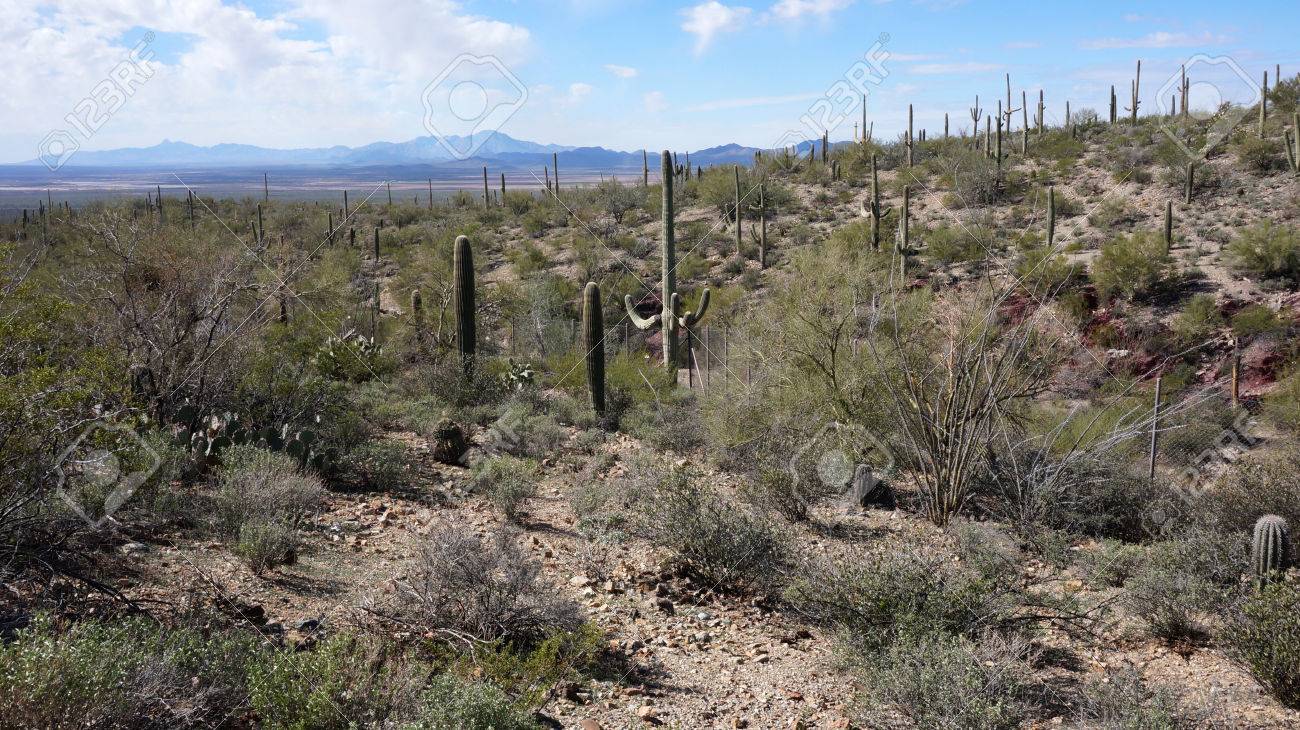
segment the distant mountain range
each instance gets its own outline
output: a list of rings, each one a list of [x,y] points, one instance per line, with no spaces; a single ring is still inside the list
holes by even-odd
[[[561,168],[611,169],[641,169],[642,151],[624,152],[598,147],[573,147],[518,140],[498,131],[479,138],[447,137],[448,144],[454,149],[474,149],[474,157],[458,160],[433,136],[418,137],[405,142],[377,142],[358,147],[339,146],[315,148],[278,149],[238,144],[220,144],[204,147],[169,139],[151,147],[77,152],[66,162],[65,167],[82,167],[136,169],[189,167],[195,168],[322,167],[330,168],[405,165],[430,165],[450,169],[472,169],[487,164],[497,168],[535,168],[550,164],[552,153],[560,156]],[[729,144],[690,152],[691,165],[739,164],[752,162],[756,148]],[[33,160],[20,165],[40,165],[40,160]],[[651,170],[657,169],[657,161],[650,159]]]

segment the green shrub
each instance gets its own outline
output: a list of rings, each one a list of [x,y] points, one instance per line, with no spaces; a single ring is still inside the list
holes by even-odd
[[[880,710],[894,709],[909,718],[917,728],[1017,729],[1035,714],[1036,683],[1033,678],[1033,653],[1025,642],[993,635],[970,638],[939,633],[906,635],[869,661],[863,672],[864,695],[869,709]],[[866,726],[878,726],[867,718]]]
[[[1280,316],[1267,306],[1255,304],[1250,304],[1238,311],[1231,319],[1231,326],[1235,336],[1245,339],[1283,333],[1287,328],[1287,324]]]
[[[1218,309],[1213,295],[1199,293],[1188,300],[1173,321],[1171,327],[1179,348],[1183,348],[1200,345],[1210,339],[1225,322]]]
[[[1221,530],[1248,534],[1257,518],[1265,514],[1276,514],[1285,518],[1293,525],[1300,524],[1300,492],[1295,485],[1296,474],[1300,473],[1300,447],[1292,440],[1273,443],[1270,448],[1251,451],[1233,462],[1204,494],[1197,504],[1196,513],[1209,524]]]
[[[281,524],[271,523],[266,524],[246,523],[240,527],[235,553],[245,561],[255,573],[259,574],[269,568],[296,562],[296,548],[299,542],[296,530]]]
[[[516,521],[520,507],[524,501],[536,495],[540,478],[540,470],[536,462],[530,459],[521,459],[506,454],[483,459],[475,464],[471,472],[471,485],[475,491],[487,495],[509,521]]]
[[[1089,682],[1083,690],[1080,705],[1080,720],[1089,728],[1095,730],[1172,730],[1199,726],[1181,721],[1173,693],[1168,687],[1147,685],[1136,671],[1128,670],[1106,678]]]
[[[238,445],[227,448],[222,455],[223,462],[217,474],[215,523],[218,530],[227,536],[237,536],[246,524],[261,525],[276,524],[295,529],[304,517],[318,506],[325,492],[318,478],[299,471],[293,459],[285,454],[255,447]]]
[[[1231,655],[1246,667],[1257,680],[1268,689],[1279,702],[1289,707],[1300,707],[1300,589],[1290,583],[1274,583],[1248,598],[1222,635]]]
[[[1144,232],[1126,236],[1121,236],[1103,245],[1099,256],[1093,262],[1091,276],[1100,296],[1105,298],[1122,297],[1128,299],[1145,299],[1158,294],[1172,283],[1174,272],[1172,259],[1164,249],[1164,242],[1158,234]]]
[[[987,257],[989,253],[990,242],[993,238],[990,232],[980,227],[973,229],[963,226],[952,226],[940,225],[923,233],[921,237],[926,246],[925,254],[934,260],[947,264],[960,262],[981,260]]]
[[[1226,252],[1228,261],[1234,271],[1267,280],[1284,280],[1293,284],[1300,281],[1300,236],[1293,228],[1264,221],[1239,232],[1237,236],[1227,247]]]
[[[405,445],[398,441],[386,439],[375,439],[361,444],[347,452],[340,460],[340,470],[343,478],[369,489],[384,491],[396,490],[406,485],[410,468],[410,459]]]
[[[494,730],[534,730],[539,727],[531,713],[521,709],[500,689],[491,684],[466,681],[451,675],[439,675],[432,680],[424,694],[422,708],[416,718],[403,724],[404,730],[460,730],[468,728],[490,728]]]
[[[1189,529],[1169,540],[1152,544],[1136,565],[1133,574],[1125,584],[1124,606],[1145,623],[1154,637],[1169,640],[1195,638],[1203,633],[1201,615],[1218,611],[1227,605],[1232,587],[1236,585],[1245,565],[1240,536],[1203,529]]]
[[[679,567],[692,575],[709,590],[756,591],[770,586],[787,555],[784,541],[766,516],[748,511],[722,497],[703,477],[682,467],[674,467],[664,472],[650,497],[636,506],[641,510],[640,530],[651,543],[672,553]]]
[[[1236,154],[1240,163],[1248,169],[1262,173],[1285,169],[1286,163],[1281,146],[1276,139],[1260,139],[1252,134],[1236,144]]]

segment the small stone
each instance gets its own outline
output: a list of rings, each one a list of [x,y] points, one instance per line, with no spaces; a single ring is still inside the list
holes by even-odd
[[[656,719],[656,711],[651,705],[642,705],[637,711],[637,716],[643,720],[651,721]]]
[[[593,719],[588,718],[582,720],[579,726],[581,730],[603,730],[603,726],[597,721]]]
[[[590,578],[584,575],[577,575],[569,580],[569,585],[576,587],[583,587],[589,585],[591,582]]]
[[[137,542],[130,542],[121,546],[121,551],[125,554],[140,554],[148,551],[149,549],[147,545]]]

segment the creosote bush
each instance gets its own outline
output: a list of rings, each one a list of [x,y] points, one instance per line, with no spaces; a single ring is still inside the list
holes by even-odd
[[[1300,589],[1290,583],[1274,583],[1246,599],[1230,622],[1224,633],[1224,640],[1231,655],[1238,661],[1283,704],[1292,707],[1300,707]]]
[[[540,478],[540,470],[536,462],[530,459],[523,459],[508,455],[501,455],[482,459],[474,465],[471,475],[471,485],[475,491],[487,495],[508,520],[514,521],[518,518],[519,510],[525,500],[535,496]]]
[[[1172,284],[1174,273],[1172,258],[1166,253],[1160,235],[1149,232],[1141,232],[1128,236],[1120,236],[1103,245],[1100,254],[1092,263],[1091,278],[1100,296],[1106,298],[1147,299],[1160,293]]]
[[[1227,258],[1234,271],[1265,281],[1293,283],[1300,282],[1300,235],[1291,227],[1264,221],[1239,232],[1226,249]]]

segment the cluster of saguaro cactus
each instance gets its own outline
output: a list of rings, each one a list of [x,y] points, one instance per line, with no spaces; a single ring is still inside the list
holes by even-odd
[[[456,336],[463,372],[468,376],[473,369],[476,343],[474,276],[472,249],[469,239],[463,235],[456,238],[453,255],[453,302],[455,321]]]
[[[676,288],[675,230],[673,184],[673,164],[671,153],[666,150],[661,154],[662,195],[662,252],[661,311],[649,318],[643,318],[636,311],[630,295],[625,295],[624,304],[629,318],[638,329],[645,331],[660,325],[663,339],[663,362],[666,367],[676,367],[678,360],[678,330],[691,328],[704,316],[708,307],[710,293],[707,287],[703,292],[698,311],[682,313],[680,296]]]
[[[587,377],[593,409],[599,414],[604,415],[606,410],[605,389],[605,354],[604,331],[601,293],[598,283],[588,281],[583,292],[582,319],[583,346],[586,353],[585,358]]]
[[[1253,571],[1260,586],[1280,579],[1290,564],[1290,551],[1289,528],[1285,519],[1276,515],[1266,515],[1259,518],[1254,527],[1251,554]]]

